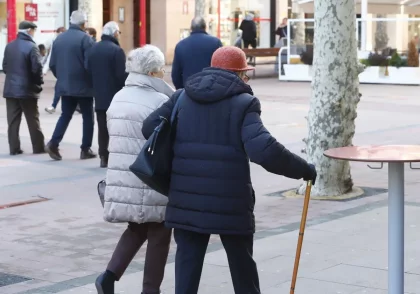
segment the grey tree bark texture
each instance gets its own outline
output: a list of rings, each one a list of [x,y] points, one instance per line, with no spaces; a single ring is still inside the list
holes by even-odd
[[[351,146],[355,130],[355,124],[357,104],[360,100],[358,75],[363,69],[359,65],[357,57],[357,47],[355,31],[356,12],[355,11],[355,0],[324,0],[314,1],[315,19],[314,54],[312,90],[308,120],[308,137],[303,140],[306,144],[306,151],[308,162],[312,163],[317,167],[318,177],[316,183],[312,190],[312,196],[336,196],[345,194],[351,191],[353,186],[349,163],[345,161],[340,161],[327,158],[322,154],[325,150],[338,147]],[[305,184],[298,189],[298,194],[304,194]]]
[[[206,0],[195,0],[195,17],[205,17]]]
[[[385,21],[378,21],[376,25],[375,40],[375,49],[379,51],[381,51],[387,47],[388,45],[389,38],[387,32],[387,22]],[[385,15],[377,14],[377,18],[384,18],[387,16]]]

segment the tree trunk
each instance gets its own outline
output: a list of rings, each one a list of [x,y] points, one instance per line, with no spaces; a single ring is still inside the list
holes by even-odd
[[[291,28],[291,32],[294,31],[294,36],[290,36],[292,40],[293,37],[295,45],[304,45],[305,43],[305,23],[300,21],[298,22],[294,22],[293,19],[292,19],[290,23],[292,27]],[[304,17],[304,13],[293,13],[293,18],[295,19],[303,19]]]
[[[355,30],[355,23],[356,19],[355,4],[354,0],[324,0],[314,1],[315,15],[314,58],[313,69],[312,94],[308,119],[308,138],[304,139],[308,161],[316,166],[318,173],[316,184],[312,190],[312,196],[335,196],[342,195],[352,190],[353,184],[350,171],[349,162],[329,159],[322,153],[327,149],[352,145],[352,141],[355,131],[356,108],[359,101],[359,85],[358,76],[360,69],[357,58],[357,48]],[[303,194],[305,186],[299,188],[299,193]]]
[[[378,21],[377,23],[375,35],[375,50],[381,51],[387,47],[389,39],[387,32],[387,22],[385,21]],[[376,18],[383,18],[386,16],[378,14]]]
[[[195,0],[195,17],[205,17],[206,1],[207,0]]]

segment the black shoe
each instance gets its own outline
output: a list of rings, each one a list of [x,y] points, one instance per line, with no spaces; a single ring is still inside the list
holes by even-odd
[[[98,276],[95,282],[95,284],[98,294],[114,294],[114,286],[115,280],[108,272],[104,272]]]
[[[62,157],[59,151],[58,147],[55,147],[48,143],[45,148],[45,150],[49,155],[52,159],[57,160],[62,160]]]
[[[96,158],[97,156],[97,154],[96,154],[90,149],[86,150],[82,150],[80,154],[80,159],[84,160],[85,159],[89,159]]]
[[[108,166],[108,157],[106,156],[101,156],[100,159],[100,167],[103,168],[107,168]]]
[[[11,152],[10,151],[10,155],[15,156],[15,155],[19,155],[23,154],[23,150],[19,149],[18,150]]]

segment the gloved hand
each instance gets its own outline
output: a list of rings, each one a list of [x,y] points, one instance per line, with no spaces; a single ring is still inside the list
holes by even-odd
[[[317,177],[317,172],[315,166],[312,164],[308,164],[308,169],[303,179],[306,181],[312,181],[312,185],[314,185]]]

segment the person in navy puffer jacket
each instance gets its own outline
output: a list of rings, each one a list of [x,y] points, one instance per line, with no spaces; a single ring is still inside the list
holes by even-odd
[[[191,23],[191,35],[188,37],[182,40],[176,45],[172,67],[171,78],[172,76],[172,81],[176,89],[184,88],[185,81],[192,75],[202,71],[204,68],[209,67],[213,53],[222,46],[221,41],[217,38],[206,33],[206,25],[205,20],[201,17],[195,17]]]
[[[160,116],[169,118],[176,101],[180,99],[177,124],[169,198],[165,219],[166,226],[174,229],[174,236],[177,246],[175,265],[176,286],[175,294],[195,294],[198,290],[204,258],[209,240],[211,234],[219,234],[227,254],[234,287],[236,294],[260,294],[260,290],[257,267],[253,259],[253,237],[255,230],[254,208],[255,204],[255,194],[252,186],[249,161],[259,164],[269,172],[295,179],[316,180],[316,169],[303,159],[289,151],[272,136],[264,126],[260,118],[261,110],[260,102],[253,94],[251,87],[246,83],[249,79],[245,72],[254,69],[247,65],[245,55],[241,49],[230,46],[218,49],[213,55],[210,67],[190,77],[187,81],[184,90],[178,90],[169,101],[153,113],[144,121],[142,132],[147,139],[161,120]]]

